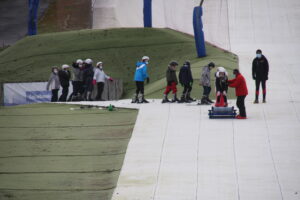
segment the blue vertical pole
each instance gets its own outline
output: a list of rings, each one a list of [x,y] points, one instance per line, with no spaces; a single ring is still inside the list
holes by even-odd
[[[202,6],[198,6],[194,8],[193,16],[193,20],[194,34],[196,46],[197,52],[198,57],[202,57],[206,56],[205,42],[204,37],[203,27],[202,18],[203,13]]]
[[[152,25],[152,0],[144,0],[144,11],[143,9],[144,17],[144,27],[150,27],[151,29]]]
[[[39,0],[28,0],[29,5],[29,9],[28,26],[28,35],[36,35],[37,33],[37,26],[38,16],[38,12]]]

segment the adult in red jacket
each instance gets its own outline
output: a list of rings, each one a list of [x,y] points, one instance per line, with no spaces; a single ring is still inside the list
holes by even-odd
[[[239,115],[235,118],[240,119],[246,119],[246,110],[244,101],[247,95],[248,95],[248,91],[245,79],[240,73],[238,69],[234,69],[233,73],[236,77],[235,79],[229,80],[228,79],[229,87],[235,88],[236,96],[237,96],[237,100],[236,104],[239,109]]]

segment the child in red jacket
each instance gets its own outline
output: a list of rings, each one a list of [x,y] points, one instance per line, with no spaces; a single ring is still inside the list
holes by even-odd
[[[239,109],[239,115],[235,118],[240,119],[245,119],[247,118],[246,114],[246,110],[244,101],[247,95],[248,95],[248,91],[245,79],[240,73],[238,69],[234,69],[233,73],[236,77],[235,79],[229,80],[228,79],[229,87],[235,88],[235,92],[237,97],[237,101],[236,104]]]

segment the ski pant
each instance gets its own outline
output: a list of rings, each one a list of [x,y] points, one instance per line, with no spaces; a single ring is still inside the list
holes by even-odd
[[[211,91],[211,87],[209,86],[203,86],[203,96],[204,96],[208,97]]]
[[[137,96],[140,92],[143,96],[144,94],[144,82],[142,81],[136,81],[136,94]]]
[[[83,88],[83,82],[81,81],[72,81],[73,88],[73,92],[71,94],[68,99],[68,101],[72,101],[73,100],[73,96],[75,96],[75,98],[78,94],[82,94],[84,93]]]
[[[246,96],[237,96],[237,100],[236,104],[239,109],[239,113],[241,117],[246,117],[246,110],[244,101],[245,101]]]
[[[64,102],[66,102],[68,94],[69,88],[69,86],[62,86],[63,90],[62,89],[62,94],[59,99],[59,101]]]
[[[224,102],[227,103],[227,91],[226,90],[219,90],[221,91],[217,91],[217,101],[219,104],[221,97],[221,93],[223,96]],[[224,91],[226,92],[226,95],[223,94]]]
[[[191,92],[192,88],[193,87],[189,84],[183,84],[184,90],[183,91],[183,95],[186,95]]]
[[[91,97],[94,85],[93,86],[92,81],[87,81],[85,85],[83,86],[84,88],[84,95],[83,95],[85,100],[90,100],[90,101],[92,100]]]
[[[81,81],[73,81],[72,83],[73,87],[73,91],[72,95],[77,96],[79,92],[81,95],[83,92],[83,82]]]
[[[53,89],[52,92],[51,102],[57,102],[58,100],[58,93],[59,89]]]
[[[255,79],[257,80],[255,80],[256,88],[256,97],[258,97],[259,93],[260,85],[261,83],[262,87],[264,97],[265,99],[266,91],[266,80]]]
[[[102,95],[104,87],[104,84],[106,83],[102,82],[98,82],[97,85],[97,91],[96,100],[102,100]]]
[[[176,94],[177,92],[176,82],[171,82],[171,84],[167,85],[166,89],[164,93],[165,95],[169,94],[169,93],[171,90],[173,94]]]

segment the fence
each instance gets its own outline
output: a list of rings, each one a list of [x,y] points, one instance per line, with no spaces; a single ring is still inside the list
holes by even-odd
[[[47,82],[34,82],[30,83],[8,83],[0,84],[0,95],[1,105],[9,106],[25,104],[36,103],[46,102],[50,102],[51,96],[51,92],[46,90]],[[106,81],[104,88],[103,94],[102,95],[102,99],[107,100],[117,100],[121,98],[123,94],[123,80],[115,80],[113,81]],[[95,85],[93,91],[92,96],[94,99],[97,93],[97,88]],[[72,84],[70,84],[69,91],[69,95],[71,95],[73,89]],[[62,93],[60,88],[59,95]]]

